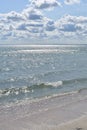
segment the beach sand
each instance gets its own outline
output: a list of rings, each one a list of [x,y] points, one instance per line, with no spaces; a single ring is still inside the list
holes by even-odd
[[[38,101],[33,102],[29,103],[28,101],[23,103],[16,104],[11,106],[4,107],[0,107],[0,130],[87,130],[87,97],[85,92],[85,96],[82,95],[84,95],[83,91],[82,93],[75,93],[62,96],[56,96],[53,98],[49,98]]]
[[[72,121],[65,124],[63,124],[60,126],[59,127],[57,130],[87,130],[87,116],[83,116],[85,117],[82,117]]]

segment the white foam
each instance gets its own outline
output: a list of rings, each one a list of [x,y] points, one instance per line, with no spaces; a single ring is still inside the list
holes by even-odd
[[[17,95],[20,93],[17,91],[14,93]]]
[[[54,87],[58,87],[64,84],[63,83],[62,81],[58,81],[56,82],[48,82],[44,84],[46,85],[50,85]]]
[[[5,93],[6,96],[10,95],[10,90]]]
[[[14,82],[16,80],[13,78],[11,78],[10,81]]]

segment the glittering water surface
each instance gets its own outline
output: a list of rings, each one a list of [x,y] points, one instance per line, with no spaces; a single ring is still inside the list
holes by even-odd
[[[52,96],[55,94],[61,94],[70,92],[74,91],[78,91],[82,89],[87,88],[87,46],[85,45],[60,45],[58,46],[0,46],[0,104],[4,104],[14,102],[16,102],[28,99],[30,100],[35,99],[39,99],[48,96]]]

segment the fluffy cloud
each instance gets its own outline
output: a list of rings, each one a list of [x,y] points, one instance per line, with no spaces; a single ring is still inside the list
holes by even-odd
[[[35,9],[31,8],[26,8],[28,9],[24,9],[21,13],[13,12],[12,12],[5,14],[0,14],[0,37],[1,39],[14,38],[20,39],[21,38],[26,38],[30,36],[33,36],[33,33],[37,33],[41,32],[41,30],[43,26],[44,17],[42,13],[39,11]],[[38,34],[34,35],[37,36],[37,35]]]
[[[87,36],[87,34],[84,32],[87,32],[87,17],[79,16],[79,17],[67,15],[63,17],[59,20],[57,21],[56,22],[56,28],[57,26],[59,33],[60,31],[60,36],[64,36],[65,38],[68,37],[73,37],[71,38],[77,37],[78,39],[78,35],[81,39],[83,36]]]
[[[59,5],[56,0],[48,1],[50,0],[40,0],[38,2],[34,0],[32,2],[33,5],[25,9],[20,13],[18,13],[14,11],[10,12],[6,14],[0,14],[0,39],[5,39],[3,40],[10,39],[20,39],[36,39],[34,38],[41,39],[56,39],[58,40],[62,38],[71,38],[80,37],[86,38],[87,36],[87,17],[81,16],[76,16],[66,15],[63,17],[62,17],[56,21],[55,21],[44,16],[44,15],[41,11],[41,9],[44,9],[52,7],[57,6]],[[79,0],[68,0],[67,2],[70,2],[74,3]],[[45,6],[42,6],[43,5]]]
[[[33,20],[39,20],[43,19],[43,15],[40,11],[33,8],[26,8],[28,9],[24,9],[22,13],[22,14],[26,19]]]
[[[21,14],[16,13],[18,12],[13,12],[9,13],[9,17],[8,18],[8,14],[0,15],[0,38],[3,39],[7,39],[14,38],[18,39],[27,38],[58,38],[58,39],[62,37],[70,37],[87,36],[87,17],[80,16],[78,17],[74,16],[66,15],[63,17],[54,22],[54,21],[50,19],[45,17],[42,13],[35,9],[36,10],[33,10],[29,8],[30,9],[27,9],[23,10]]]
[[[61,3],[56,0],[31,0],[32,6],[33,4],[35,8],[40,9],[46,9],[55,7],[60,6],[61,6]]]
[[[19,22],[22,20],[24,20],[24,19],[21,14],[14,11],[11,12],[6,15],[6,17],[8,21]]]
[[[80,0],[65,0],[64,3],[69,5],[73,4],[80,3]]]

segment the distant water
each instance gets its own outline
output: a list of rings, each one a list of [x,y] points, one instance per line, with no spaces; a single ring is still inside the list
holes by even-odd
[[[3,105],[18,102],[26,101],[26,100],[30,101],[40,99],[47,97],[66,93],[70,93],[78,91],[79,92],[83,89],[87,89],[87,45],[59,45],[57,46],[0,46],[0,105]]]

